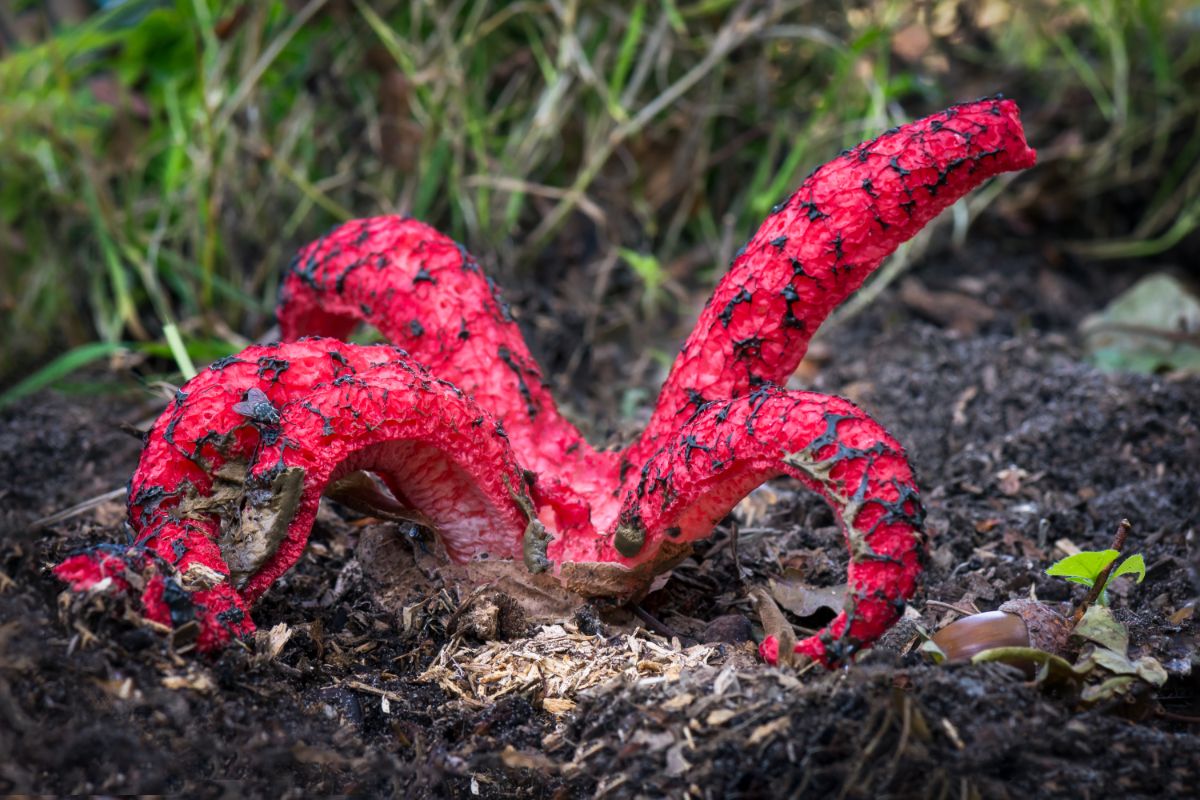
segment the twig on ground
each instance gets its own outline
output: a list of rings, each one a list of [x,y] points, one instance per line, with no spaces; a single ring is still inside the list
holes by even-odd
[[[90,498],[70,507],[34,521],[32,527],[44,527],[58,523],[89,511],[106,502],[124,497],[127,490],[125,486],[118,488]]]
[[[683,638],[680,634],[667,624],[658,619],[636,603],[630,603],[628,608],[652,630],[661,635],[672,638]]]

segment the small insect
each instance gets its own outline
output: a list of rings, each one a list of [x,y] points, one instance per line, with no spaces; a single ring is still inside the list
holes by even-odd
[[[428,529],[414,522],[401,522],[398,527],[399,533],[405,537],[414,547],[419,549],[424,555],[431,555],[426,543],[426,533]]]
[[[233,410],[246,417],[256,425],[270,426],[277,425],[280,421],[280,414],[262,390],[257,388],[250,388],[246,393],[245,400],[234,405]]]

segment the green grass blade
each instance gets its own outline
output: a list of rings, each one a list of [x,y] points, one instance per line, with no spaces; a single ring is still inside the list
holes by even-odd
[[[163,326],[163,333],[173,358],[185,380],[189,380],[195,376],[197,372],[175,323],[169,323]]]
[[[434,144],[428,160],[428,166],[423,172],[416,196],[413,202],[413,217],[423,218],[429,215],[433,203],[444,190],[443,178],[447,162],[451,156],[451,150],[449,144],[444,140],[439,140]]]
[[[646,8],[643,1],[639,0],[630,15],[629,24],[621,43],[616,61],[613,68],[609,84],[609,92],[611,97],[618,98],[623,91],[634,61],[644,24]]]
[[[54,359],[31,375],[0,394],[0,409],[23,397],[38,391],[71,374],[89,363],[127,348],[123,342],[94,342],[77,347]]]
[[[1105,119],[1110,121],[1114,119],[1115,111],[1114,102],[1103,82],[1090,62],[1083,55],[1072,41],[1065,35],[1061,34],[1051,37],[1051,41],[1057,46],[1064,59],[1074,70],[1080,82],[1087,88],[1100,112]]]

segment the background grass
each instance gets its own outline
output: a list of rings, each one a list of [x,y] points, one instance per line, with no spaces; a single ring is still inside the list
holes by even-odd
[[[614,327],[652,325],[687,313],[688,288],[709,285],[716,269],[810,169],[846,145],[952,102],[1001,91],[1019,100],[1042,163],[1004,194],[1003,220],[1016,231],[1052,239],[1102,270],[1105,258],[1196,259],[1200,187],[1200,6],[1169,0],[958,0],[829,3],[714,0],[371,2],[365,0],[76,2],[20,3],[0,12],[0,383],[6,401],[104,358],[172,379],[269,331],[279,273],[295,249],[342,219],[384,213],[412,213],[464,241],[517,300],[527,327],[566,313],[570,332],[592,343]],[[984,191],[957,214],[960,226],[1000,193]]]

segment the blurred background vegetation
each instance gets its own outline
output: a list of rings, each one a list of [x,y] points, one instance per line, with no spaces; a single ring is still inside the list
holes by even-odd
[[[1054,242],[1058,251],[1105,269],[1115,259],[1169,259],[1195,265],[1200,248],[1200,5],[1172,0],[965,0],[818,2],[707,0],[273,0],[158,0],[16,2],[0,5],[0,382],[8,398],[48,383],[70,386],[81,365],[106,362],[172,380],[269,332],[279,273],[297,247],[348,217],[412,213],[465,242],[506,289],[526,328],[602,346],[607,334],[691,317],[693,289],[704,288],[772,206],[840,148],[956,101],[1002,92],[1019,100],[1041,164],[1001,192],[984,190],[950,217],[958,232],[986,206],[999,234]],[[547,370],[580,368],[579,349],[568,348]]]

